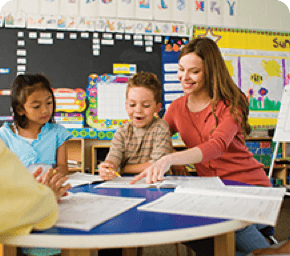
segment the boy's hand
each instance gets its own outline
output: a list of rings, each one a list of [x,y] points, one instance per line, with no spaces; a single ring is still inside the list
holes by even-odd
[[[100,164],[99,167],[98,171],[99,171],[100,178],[104,180],[110,180],[116,177],[114,165],[109,163],[104,162]]]

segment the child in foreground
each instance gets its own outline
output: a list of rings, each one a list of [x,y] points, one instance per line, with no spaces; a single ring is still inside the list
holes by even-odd
[[[11,88],[11,101],[14,119],[14,124],[5,123],[0,129],[0,137],[5,143],[19,158],[24,165],[32,173],[38,168],[44,171],[39,175],[39,180],[43,174],[45,175],[49,168],[56,167],[58,175],[64,176],[68,173],[66,146],[66,141],[72,137],[65,128],[60,125],[54,123],[55,101],[54,95],[50,83],[46,77],[40,74],[28,74],[17,76],[12,83]],[[39,248],[22,248],[22,252],[26,255],[55,255],[60,253],[61,249]]]
[[[160,118],[156,117],[161,108],[162,86],[155,74],[146,72],[141,72],[136,74],[128,80],[125,107],[129,117],[130,121],[126,123],[117,130],[112,141],[109,152],[104,162],[99,165],[99,171],[100,177],[104,180],[109,180],[114,178],[119,173],[135,174],[140,173],[160,158],[165,155],[172,152],[173,148],[168,124]]]

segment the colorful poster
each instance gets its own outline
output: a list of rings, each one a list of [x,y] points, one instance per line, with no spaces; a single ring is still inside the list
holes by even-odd
[[[83,89],[79,88],[75,89],[61,88],[56,88],[58,89],[53,89],[54,94],[56,103],[56,112],[83,112],[86,108],[86,100],[85,102],[86,97],[86,93]]]
[[[129,77],[124,75],[115,75],[105,74],[103,75],[91,74],[88,79],[89,83],[86,91],[87,93],[87,98],[89,102],[89,105],[86,111],[86,121],[89,127],[96,128],[116,128],[127,122],[128,118],[127,114],[125,110],[125,103],[126,83]]]

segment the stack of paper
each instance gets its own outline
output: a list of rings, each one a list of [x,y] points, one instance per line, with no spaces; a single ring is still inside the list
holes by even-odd
[[[75,173],[67,176],[70,178],[63,184],[65,185],[69,183],[70,183],[71,186],[74,187],[86,184],[91,184],[95,182],[103,182],[99,175],[95,175],[82,173],[81,172],[77,172]]]
[[[55,225],[58,227],[80,229],[85,230],[89,230],[118,215],[128,210],[145,201],[145,199],[135,198],[131,198],[108,196],[98,195],[87,193],[76,193],[62,198],[61,202],[58,204],[59,206],[60,215],[58,220]]]
[[[285,192],[285,188],[270,188],[260,187],[238,186],[228,186],[220,188],[205,189],[193,188],[184,188],[177,187],[175,192],[169,193],[160,198],[159,199],[138,208],[138,210],[171,213],[184,215],[203,216],[232,219],[237,219],[257,223],[276,225],[277,220]]]

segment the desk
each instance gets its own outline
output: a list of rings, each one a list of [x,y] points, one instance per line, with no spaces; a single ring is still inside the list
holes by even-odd
[[[215,256],[230,256],[235,255],[235,238],[234,231],[248,226],[250,224],[243,221],[180,215],[139,211],[134,207],[126,212],[100,225],[89,231],[84,231],[71,229],[59,228],[54,227],[50,229],[33,233],[23,236],[15,236],[7,237],[4,241],[4,256],[14,256],[15,250],[14,246],[62,248],[62,255],[69,256],[90,256],[90,249],[117,248],[123,248],[123,255],[134,255],[134,248],[157,245],[176,243],[185,241],[196,240],[208,237],[214,237],[215,251]],[[146,198],[146,204],[173,190],[170,189],[126,189],[94,188],[95,185],[84,186],[73,188],[71,192],[86,192],[104,195],[129,197]],[[227,185],[237,185],[241,183],[231,181],[223,181]]]

